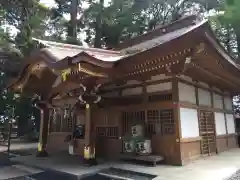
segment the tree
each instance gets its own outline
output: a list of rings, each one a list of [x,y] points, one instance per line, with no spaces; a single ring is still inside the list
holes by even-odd
[[[13,41],[16,47],[17,48],[25,55],[29,54],[33,48],[32,37],[36,37],[41,38],[44,36],[46,24],[46,20],[48,13],[49,13],[48,8],[45,7],[37,1],[35,0],[7,0],[0,4],[1,9],[4,9],[5,13],[5,14],[4,18],[8,25],[13,26],[17,34]]]
[[[13,106],[14,106],[16,110],[16,114],[18,117],[18,121],[20,126],[19,129],[23,129],[26,124],[33,113],[33,109],[30,98],[20,97],[13,93],[7,91],[6,87],[6,83],[11,76],[16,76],[19,70],[19,65],[23,59],[23,57],[29,55],[36,46],[36,44],[32,42],[32,37],[40,38],[45,36],[46,22],[49,14],[49,10],[45,7],[41,5],[38,1],[32,0],[6,0],[0,4],[1,14],[1,20],[0,29],[2,28],[1,32],[0,37],[1,63],[2,63],[0,75],[1,84],[0,85],[1,103],[0,105],[3,119],[9,119],[9,111],[10,113]],[[9,27],[14,28],[17,36],[11,36],[4,31],[3,25]],[[39,116],[35,114],[38,119],[39,121]]]
[[[60,28],[60,35],[59,32],[54,34],[56,36],[62,38],[56,38],[71,44],[81,45],[81,43],[77,35],[80,30],[81,25],[81,20],[77,18],[79,13],[81,12],[81,4],[79,0],[55,0],[57,7],[51,9],[51,18],[52,22],[51,23],[54,28],[54,26],[56,27],[57,25],[59,30]],[[70,15],[70,20],[68,20],[63,16]],[[64,32],[67,34],[65,39],[64,40],[64,36],[61,36],[65,33]],[[61,26],[59,28],[58,24],[59,25]]]
[[[32,37],[81,45],[80,33],[86,36],[85,41],[91,46],[99,48],[114,48],[119,43],[145,33],[156,28],[160,25],[164,25],[168,23],[179,19],[187,15],[197,14],[205,18],[208,11],[213,10],[217,12],[222,11],[226,12],[223,16],[216,18],[212,22],[215,32],[228,51],[234,55],[240,46],[240,31],[237,25],[238,21],[238,13],[236,7],[240,6],[237,0],[228,1],[224,4],[221,0],[111,0],[107,6],[104,6],[104,0],[55,0],[57,6],[52,8],[47,8],[36,0],[4,0],[0,5],[0,49],[5,55],[4,65],[0,68],[2,75],[0,79],[4,83],[0,85],[1,99],[0,107],[4,108],[13,103],[16,107],[16,112],[22,124],[26,123],[26,120],[34,116],[38,119],[38,110],[32,108],[30,99],[21,96],[18,101],[14,100],[14,94],[7,94],[4,87],[7,78],[11,76],[15,76],[18,69],[12,68],[22,61],[23,57],[28,55],[33,49],[37,48],[35,43],[32,41]],[[7,24],[15,28],[16,36],[7,33],[2,27]],[[84,9],[83,3],[88,3],[88,7]],[[28,113],[23,112],[22,106],[26,109]],[[236,44],[239,44],[237,48]]]
[[[235,58],[237,59],[239,57],[240,53],[240,30],[238,22],[240,21],[239,16],[240,14],[238,9],[240,6],[240,2],[236,0],[226,0],[222,5],[222,6],[215,10],[217,11],[217,12],[211,19],[213,23],[213,28],[219,40],[223,45],[228,52]]]
[[[92,2],[89,7],[85,12],[84,10],[82,21],[84,25],[85,29],[84,30],[87,36],[85,41],[97,47],[104,47],[108,48],[115,47],[118,43],[142,34],[149,30],[153,29],[158,25],[163,25],[168,23],[179,19],[186,15],[197,14],[195,13],[204,15],[204,13],[220,5],[219,0],[165,0],[167,1],[159,0],[151,0],[147,1],[139,0],[112,0],[109,5],[110,6],[104,7],[102,6],[103,1],[97,2]]]

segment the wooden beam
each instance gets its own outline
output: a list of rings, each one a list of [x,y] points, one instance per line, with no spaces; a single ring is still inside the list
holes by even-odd
[[[214,74],[208,70],[195,63],[193,63],[191,64],[192,68],[195,68],[200,70],[209,76],[213,77],[217,79],[221,82],[225,82],[223,83],[230,85],[230,87],[234,88],[233,87],[237,88],[238,87],[234,84],[233,84],[230,82],[215,74]],[[189,76],[193,76],[196,77],[196,75],[189,74],[191,75]],[[203,81],[202,80],[202,79],[199,78],[199,80]]]

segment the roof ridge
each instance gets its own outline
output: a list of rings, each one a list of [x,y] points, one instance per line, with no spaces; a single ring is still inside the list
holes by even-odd
[[[191,16],[187,16],[180,19],[172,22],[165,25],[159,26],[161,25],[156,26],[156,28],[147,32],[143,34],[130,39],[121,43],[115,48],[113,49],[119,50],[135,45],[147,40],[150,40],[156,37],[157,36],[161,36],[163,35],[179,29],[193,25],[197,25],[196,24],[198,21],[198,16],[196,15],[189,15]],[[153,37],[150,37],[150,35],[153,35]]]
[[[158,24],[154,30],[156,30],[160,29],[165,28],[178,23],[181,22],[181,25],[189,25],[196,24],[195,22],[198,20],[198,16],[194,15],[188,15],[190,16],[186,16],[179,19],[171,22],[167,24],[164,25]],[[180,26],[179,28],[175,28],[178,29],[183,28]],[[183,23],[183,21],[186,21],[184,22],[188,24],[184,24]]]
[[[35,38],[31,38],[34,40],[46,46],[46,47],[50,47],[54,46],[58,48],[63,48],[68,49],[66,48],[79,50],[86,51],[92,51],[106,53],[116,54],[120,54],[120,52],[119,51],[109,50],[102,49],[98,48],[85,47],[77,45],[68,44],[66,43],[61,43],[52,41],[42,40]]]

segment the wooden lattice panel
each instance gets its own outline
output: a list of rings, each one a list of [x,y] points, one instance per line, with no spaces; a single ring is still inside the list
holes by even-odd
[[[128,132],[130,132],[132,125],[139,124],[145,124],[145,116],[147,119],[147,134],[150,136],[156,134],[166,135],[169,134],[174,134],[175,132],[175,123],[173,113],[173,109],[166,109],[160,110],[154,109],[152,110],[143,111],[129,112],[123,112],[122,115],[123,131],[123,135],[124,135]]]
[[[160,130],[160,134],[161,132],[161,126],[160,115],[160,111],[158,110],[148,110],[147,113],[147,131],[149,135],[156,134],[157,132],[157,128],[158,130],[158,134]]]
[[[96,127],[96,136],[100,137],[98,136],[105,137],[111,139],[117,139],[118,137],[118,127],[107,127],[101,126],[103,127]]]
[[[136,111],[134,112],[123,112],[122,115],[123,131],[123,135],[125,135],[125,133],[131,132],[131,127],[136,124],[144,124],[145,122],[145,111]]]
[[[70,131],[71,133],[73,126],[73,118],[71,116],[67,118],[67,125],[68,131]]]
[[[201,143],[202,154],[209,154],[215,153],[216,149],[216,140],[215,131],[214,116],[213,112],[205,111],[200,111],[200,117],[199,121],[200,129],[200,134],[202,138]]]
[[[172,94],[153,94],[155,95],[150,95],[148,98],[148,99],[150,102],[159,101],[157,102],[166,101],[171,101],[172,99]]]
[[[173,109],[167,109],[165,110],[161,110],[160,112],[160,116],[162,127],[162,134],[174,134],[175,132],[175,123],[173,113]]]

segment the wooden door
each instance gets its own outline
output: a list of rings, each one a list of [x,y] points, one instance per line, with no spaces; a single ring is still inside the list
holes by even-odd
[[[199,121],[200,129],[200,136],[202,137],[201,144],[201,151],[203,155],[211,155],[216,153],[216,141],[215,128],[214,117],[214,113],[209,111],[200,111],[200,117]]]

